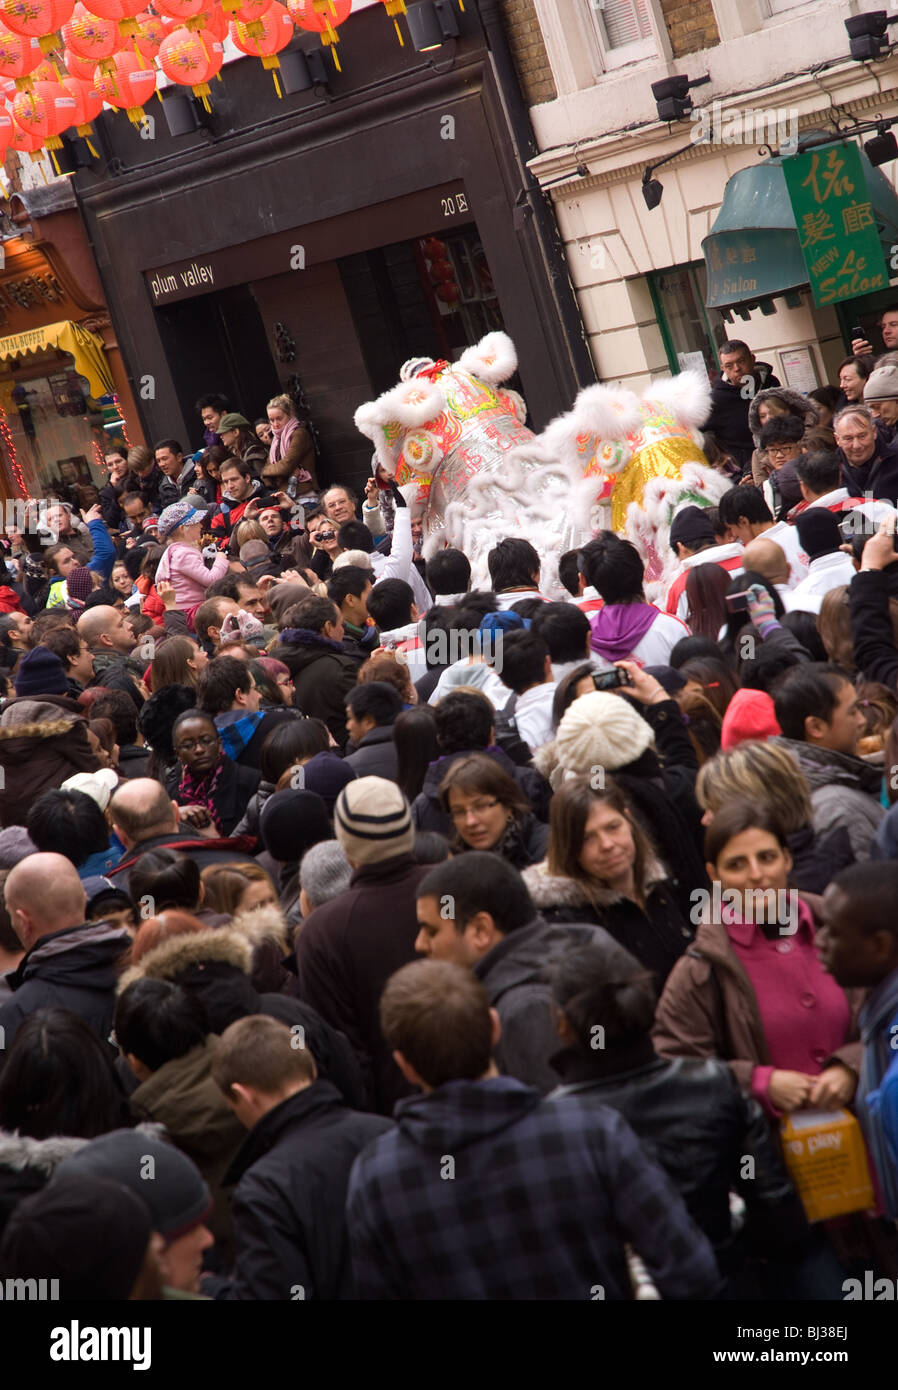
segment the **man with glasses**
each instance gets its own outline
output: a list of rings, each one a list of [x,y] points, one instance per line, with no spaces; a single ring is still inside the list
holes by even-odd
[[[773,416],[762,427],[759,438],[760,449],[766,454],[770,472],[762,487],[763,494],[777,521],[785,516],[791,507],[801,501],[802,495],[794,464],[799,454],[804,428],[803,421],[790,414]]]

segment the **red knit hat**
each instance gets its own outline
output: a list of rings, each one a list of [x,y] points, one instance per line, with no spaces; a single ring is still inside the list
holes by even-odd
[[[739,689],[729,703],[722,722],[721,733],[721,749],[726,751],[746,741],[754,739],[766,739],[782,732],[775,716],[773,699],[767,692],[751,689]]]

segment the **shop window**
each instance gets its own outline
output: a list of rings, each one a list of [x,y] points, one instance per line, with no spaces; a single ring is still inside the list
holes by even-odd
[[[671,371],[675,373],[691,367],[706,370],[710,378],[714,378],[719,370],[717,353],[720,345],[729,337],[726,323],[718,310],[705,308],[707,284],[704,262],[651,273],[649,277],[650,288]]]
[[[651,0],[592,0],[605,67],[614,68],[659,54]]]
[[[770,16],[776,16],[789,11],[809,4],[812,0],[765,0],[766,6]]]
[[[395,364],[416,355],[453,360],[463,349],[491,331],[505,328],[493,280],[476,226],[465,226],[339,259],[338,267],[372,385],[378,392],[389,388],[395,382]]]
[[[92,505],[106,475],[99,465],[108,437],[103,428],[104,418],[100,405],[90,397],[87,382],[66,362],[65,355],[53,353],[44,368],[45,375],[24,375],[36,371],[33,354],[26,359],[27,367],[5,362],[6,369],[0,376],[0,405],[5,413],[15,452],[29,491],[36,496],[57,496],[83,509]]]

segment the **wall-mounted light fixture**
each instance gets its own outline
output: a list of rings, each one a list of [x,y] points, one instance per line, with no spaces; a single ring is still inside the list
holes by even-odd
[[[452,0],[417,0],[417,3],[409,4],[406,15],[413,47],[418,52],[428,52],[440,47],[449,38],[458,37],[460,32],[458,22],[452,6]]]

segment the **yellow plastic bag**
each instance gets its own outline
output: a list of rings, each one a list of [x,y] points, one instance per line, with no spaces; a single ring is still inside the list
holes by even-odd
[[[834,1112],[798,1111],[783,1120],[781,1128],[782,1145],[787,1168],[803,1203],[808,1220],[814,1222],[873,1207],[875,1199],[862,1133],[856,1118],[845,1109]]]

